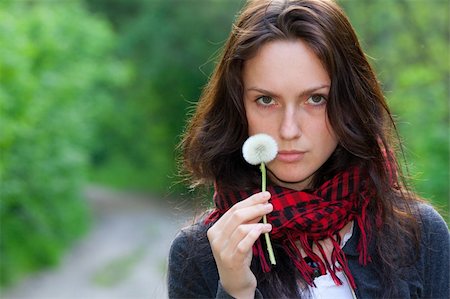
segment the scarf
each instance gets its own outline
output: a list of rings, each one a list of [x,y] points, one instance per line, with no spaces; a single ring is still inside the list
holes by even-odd
[[[352,288],[357,288],[354,279],[350,272],[345,255],[340,245],[341,240],[339,232],[345,225],[352,221],[358,225],[361,233],[357,249],[359,253],[359,263],[365,265],[371,261],[368,251],[368,245],[371,233],[371,226],[367,216],[367,207],[371,198],[374,194],[374,190],[368,187],[368,179],[362,179],[359,168],[353,168],[339,174],[325,182],[314,192],[298,191],[277,186],[268,186],[267,191],[271,192],[271,201],[274,210],[267,216],[268,223],[272,224],[270,238],[279,244],[292,261],[302,277],[310,286],[315,286],[313,281],[319,270],[322,276],[328,271],[332,277],[336,285],[342,285],[341,280],[337,277],[336,272],[340,271],[344,272]],[[230,208],[239,201],[247,198],[260,190],[251,190],[235,192],[222,192],[216,187],[214,195],[215,209],[204,222],[209,223],[216,221]],[[262,238],[258,238],[253,247],[253,255],[259,258],[263,272],[270,272],[270,268],[262,243]],[[329,260],[319,241],[328,238],[332,241],[333,249]],[[296,243],[300,245],[307,257],[303,258],[301,253]],[[381,216],[376,215],[376,227],[381,223]],[[318,249],[321,257],[312,251],[314,244]]]

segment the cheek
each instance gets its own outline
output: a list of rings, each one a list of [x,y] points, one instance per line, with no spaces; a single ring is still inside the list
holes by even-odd
[[[248,127],[248,132],[249,136],[253,135],[257,133],[268,133],[266,128],[267,124],[261,116],[253,110],[249,109],[251,110],[246,110],[246,115]]]
[[[329,150],[327,151],[330,155],[336,148],[338,143],[338,141],[333,131],[328,129],[329,128],[325,128],[325,130],[323,133],[326,138],[324,138],[323,144],[324,148],[326,148]]]
[[[272,131],[271,133],[270,127],[269,129],[264,126],[260,121],[256,120],[255,122],[249,122],[248,127],[248,132],[249,136],[251,136],[259,133],[263,133],[271,135]]]
[[[330,135],[328,140],[327,144],[329,151],[330,156],[331,154],[336,148],[338,144],[338,143],[337,139],[336,139],[333,134],[333,136]]]
[[[333,128],[330,123],[328,117],[326,117],[325,125],[325,129],[327,132],[331,137],[332,138],[337,142],[337,137],[335,133]]]
[[[246,118],[247,126],[248,135],[250,136],[252,135],[251,132],[253,125],[253,120],[251,115],[250,115],[248,106],[245,100],[244,99],[244,104],[245,114]]]
[[[334,132],[331,127],[327,124],[324,128],[323,130],[323,134],[327,136],[326,139],[328,140],[327,143],[334,144],[336,145],[337,143],[337,138]]]
[[[256,131],[257,124],[254,123],[257,121],[257,118],[250,113],[248,111],[246,114],[247,119],[248,131],[248,135],[250,136],[255,134],[255,129]]]
[[[320,122],[316,122],[315,126],[311,126],[312,137],[315,141],[315,144],[321,148],[325,152],[334,151],[338,143],[337,138],[328,121],[322,121]]]

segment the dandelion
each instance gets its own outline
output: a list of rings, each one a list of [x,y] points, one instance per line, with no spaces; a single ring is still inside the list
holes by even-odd
[[[244,158],[249,164],[256,165],[263,163],[267,163],[271,161],[275,158],[277,154],[278,148],[276,141],[270,136],[266,134],[257,134],[250,137],[244,142],[242,150]]]
[[[278,147],[276,141],[270,136],[266,134],[257,134],[250,137],[244,142],[242,150],[244,159],[250,164],[255,165],[260,164],[260,168],[262,177],[262,192],[266,191],[266,169],[265,164],[273,160],[276,156],[278,151]],[[271,264],[275,265],[276,263],[269,235],[268,233],[265,233],[265,238]],[[266,224],[267,222],[267,218],[265,214],[263,217],[263,223]]]

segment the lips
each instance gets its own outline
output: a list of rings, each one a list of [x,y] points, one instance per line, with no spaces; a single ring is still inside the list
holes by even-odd
[[[305,153],[305,152],[294,150],[284,150],[278,152],[276,159],[283,162],[290,163],[296,162],[301,160],[303,157]]]

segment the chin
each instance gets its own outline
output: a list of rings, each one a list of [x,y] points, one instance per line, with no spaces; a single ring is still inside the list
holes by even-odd
[[[298,176],[300,175],[293,176],[289,174],[280,174],[276,176],[272,175],[271,177],[273,182],[278,185],[293,189],[298,190],[306,189],[309,185],[311,178],[311,176]]]
[[[288,177],[284,179],[283,178],[279,178],[283,181],[287,183],[295,184],[309,182],[308,177]]]
[[[286,171],[275,173],[277,177],[281,180],[288,182],[301,182],[307,180],[313,173],[312,174],[306,173],[302,173],[296,168],[291,167],[293,168],[286,167],[291,171],[286,172]]]
[[[314,170],[309,167],[306,169],[305,165],[280,165],[275,163],[271,165],[268,165],[269,175],[275,183],[279,181],[286,183],[295,184],[299,183],[302,184],[305,182],[309,183],[313,174],[314,174]]]

